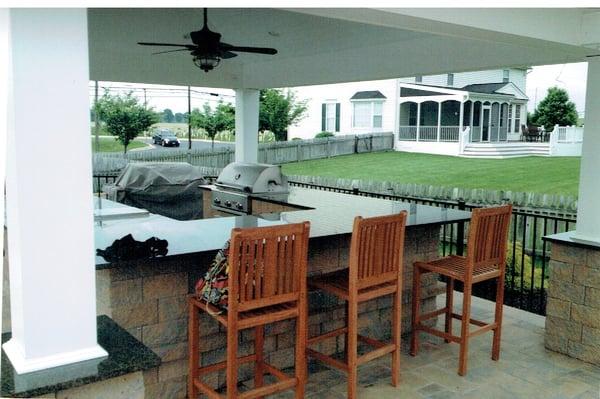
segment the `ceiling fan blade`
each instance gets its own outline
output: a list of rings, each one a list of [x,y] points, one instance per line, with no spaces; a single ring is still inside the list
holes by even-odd
[[[277,54],[277,50],[273,48],[256,47],[236,46],[230,45],[226,43],[221,43],[222,50],[231,51],[242,52],[255,53],[262,54],[273,55]]]
[[[177,52],[184,51],[192,51],[192,50],[185,48],[181,49],[170,50],[157,52],[152,53],[152,55],[162,54],[167,53]]]
[[[237,56],[238,55],[234,53],[229,51],[225,51],[221,52],[221,57],[222,59],[226,59],[233,58]]]
[[[138,42],[137,44],[141,45],[152,46],[160,46],[179,47],[185,47],[189,49],[193,49],[197,47],[195,45],[183,44],[162,43],[146,42]]]

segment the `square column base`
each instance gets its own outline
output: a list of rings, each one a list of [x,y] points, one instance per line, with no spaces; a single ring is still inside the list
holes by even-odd
[[[35,358],[26,358],[22,347],[21,343],[13,338],[4,344],[2,346],[9,360],[18,374],[22,374],[80,362],[100,358],[107,357],[108,353],[99,345],[95,345],[91,347],[65,353],[59,353],[54,355]]]

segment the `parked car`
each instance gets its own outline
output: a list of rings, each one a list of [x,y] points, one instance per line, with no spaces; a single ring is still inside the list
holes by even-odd
[[[154,144],[165,146],[174,146],[179,147],[180,143],[175,134],[169,129],[157,129],[155,133],[152,138]]]

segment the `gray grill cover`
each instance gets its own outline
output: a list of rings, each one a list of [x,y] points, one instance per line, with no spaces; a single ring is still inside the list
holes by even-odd
[[[151,213],[162,215],[177,220],[184,220],[203,219],[202,191],[198,186],[207,183],[200,169],[187,163],[162,163],[130,163],[124,168],[113,185],[105,185],[103,189],[109,199],[138,208],[146,209]]]

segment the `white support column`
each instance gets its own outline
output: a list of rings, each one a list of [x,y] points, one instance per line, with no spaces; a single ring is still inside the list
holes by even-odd
[[[97,344],[95,270],[88,82],[89,84],[87,13],[85,9],[11,9],[10,14],[11,33],[12,79],[9,89],[9,118],[6,199],[11,305],[12,337],[3,347],[17,373],[29,372],[106,356],[106,352]],[[55,121],[44,125],[40,130],[40,121]],[[50,180],[49,173],[60,178]]]
[[[460,104],[459,117],[459,135],[463,130],[464,110],[464,102],[462,101],[458,104]]]
[[[582,146],[578,203],[577,223],[574,237],[585,240],[600,243],[600,184],[598,184],[598,171],[600,171],[600,129],[600,58],[588,58],[588,67],[585,110],[585,131]]]
[[[259,107],[259,90],[253,89],[235,89],[236,99],[235,128],[236,129],[235,140],[235,162],[258,163],[258,129]]]
[[[438,102],[438,109],[437,132],[437,142],[440,142],[441,126],[441,118],[442,106],[442,102]]]
[[[416,140],[418,143],[420,136],[420,125],[421,107],[421,102],[418,102],[417,105],[417,113],[416,136]]]

